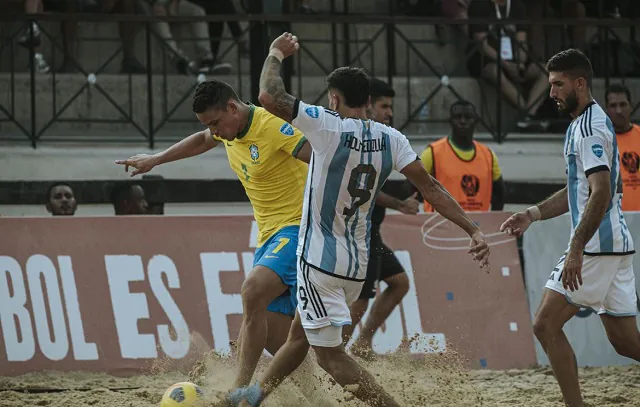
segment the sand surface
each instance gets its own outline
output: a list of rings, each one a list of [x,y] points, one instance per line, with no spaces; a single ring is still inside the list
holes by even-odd
[[[395,356],[371,362],[360,361],[403,406],[512,406],[563,407],[560,393],[551,370],[545,367],[525,370],[496,371],[490,370],[467,371],[451,357],[437,356],[416,360]],[[0,377],[0,407],[44,406],[59,407],[102,406],[128,406],[132,407],[157,406],[165,389],[175,382],[190,380],[202,385],[208,400],[215,401],[220,393],[229,389],[234,375],[234,362],[211,354],[194,366],[173,366],[169,363],[156,363],[149,366],[149,374],[123,378],[99,373],[71,372],[64,373],[52,372],[35,373],[14,377]],[[587,405],[591,407],[603,407],[640,406],[640,364],[631,366],[581,369],[581,383]],[[298,385],[288,379],[263,406],[364,406],[335,384],[318,367],[311,371],[297,372]],[[306,400],[301,391],[308,395]]]

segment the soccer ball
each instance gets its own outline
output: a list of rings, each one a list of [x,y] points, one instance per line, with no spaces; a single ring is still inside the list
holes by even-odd
[[[204,396],[200,387],[193,383],[189,382],[181,382],[173,385],[166,390],[162,398],[160,405],[162,407],[195,407],[203,404]]]

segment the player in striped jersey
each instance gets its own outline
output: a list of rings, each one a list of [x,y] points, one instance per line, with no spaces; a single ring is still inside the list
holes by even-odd
[[[279,73],[283,58],[293,54],[298,48],[297,38],[286,32],[273,42],[262,72],[260,83],[260,101],[267,110],[303,131],[313,150],[306,186],[298,248],[298,308],[287,342],[277,353],[269,365],[260,383],[232,392],[231,401],[237,404],[243,400],[255,407],[287,376],[293,372],[304,359],[311,344],[321,367],[339,383],[363,401],[375,406],[394,406],[398,405],[373,378],[346,353],[342,341],[342,326],[351,323],[349,306],[358,298],[366,275],[373,200],[393,169],[402,172],[440,213],[464,229],[471,237],[470,253],[483,267],[488,265],[489,249],[479,228],[467,216],[455,200],[427,173],[404,135],[391,127],[367,119],[366,108],[369,103],[369,76],[360,68],[338,68],[327,77],[330,110],[302,102],[287,93]]]
[[[620,174],[620,163],[613,125],[603,110],[593,99],[590,88],[593,72],[589,59],[578,50],[570,49],[559,53],[550,59],[547,65],[551,87],[550,95],[556,102],[559,110],[570,114],[574,118],[566,133],[564,153],[567,170],[567,186],[542,203],[512,216],[502,225],[501,229],[519,237],[534,221],[556,217],[569,211],[572,228],[569,246],[553,271],[546,285],[546,291],[534,322],[534,332],[548,356],[567,406],[582,407],[583,403],[579,385],[576,357],[561,328],[583,307],[591,308],[599,314],[611,343],[619,354],[640,361],[640,336],[636,323],[636,290],[632,262],[634,246],[621,209],[622,189]]]

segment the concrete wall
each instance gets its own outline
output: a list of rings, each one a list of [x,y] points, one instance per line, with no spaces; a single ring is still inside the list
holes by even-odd
[[[73,140],[79,136],[86,138],[88,133],[96,135],[96,142],[111,139],[119,142],[144,141],[144,137],[137,128],[128,123],[99,123],[100,120],[125,120],[128,115],[144,133],[149,130],[148,84],[146,75],[125,76],[106,74],[97,76],[96,85],[90,85],[85,77],[79,74],[61,74],[54,77],[50,75],[39,75],[36,79],[36,125],[42,141],[61,139]],[[153,114],[153,127],[159,129],[156,134],[157,140],[177,140],[188,132],[197,130],[199,126],[191,110],[191,95],[198,82],[195,77],[154,75],[152,80]],[[473,102],[484,121],[492,128],[496,122],[496,94],[493,88],[472,78],[464,77],[451,77],[448,86],[443,86],[429,102],[427,121],[447,121],[450,106],[457,98],[456,94]],[[431,76],[421,77],[395,77],[393,83],[397,96],[394,102],[395,118],[394,125],[410,135],[448,132],[448,124],[413,124],[403,128],[425,97],[443,83],[442,78]],[[8,74],[0,74],[0,105],[12,113],[14,117],[23,127],[30,129],[32,113],[30,77],[26,74],[17,74],[13,78]],[[310,103],[326,104],[324,76],[306,76],[293,78],[293,93]],[[236,88],[242,98],[248,100],[250,91],[250,80],[248,76],[229,76],[218,78],[226,81]],[[12,139],[29,142],[13,122],[0,123],[0,140]],[[510,129],[520,117],[516,111],[507,104],[503,103],[502,119],[504,128]],[[635,101],[640,99],[640,79],[631,79],[626,82],[631,87]],[[593,86],[594,96],[601,100],[604,94],[604,80],[596,79]],[[61,120],[74,119],[97,120],[92,123],[58,122],[48,125],[56,114]],[[170,123],[164,123],[164,117],[175,108]],[[69,104],[71,97],[79,93],[78,97]],[[419,113],[414,118],[422,117]]]

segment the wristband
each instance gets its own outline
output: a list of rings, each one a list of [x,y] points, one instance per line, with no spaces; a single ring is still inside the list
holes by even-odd
[[[530,218],[532,222],[539,221],[541,218],[541,213],[539,208],[537,205],[529,208],[525,211],[528,215]]]
[[[268,55],[271,56],[273,56],[281,62],[282,62],[284,58],[284,54],[278,49],[277,49],[274,48],[270,50]]]

